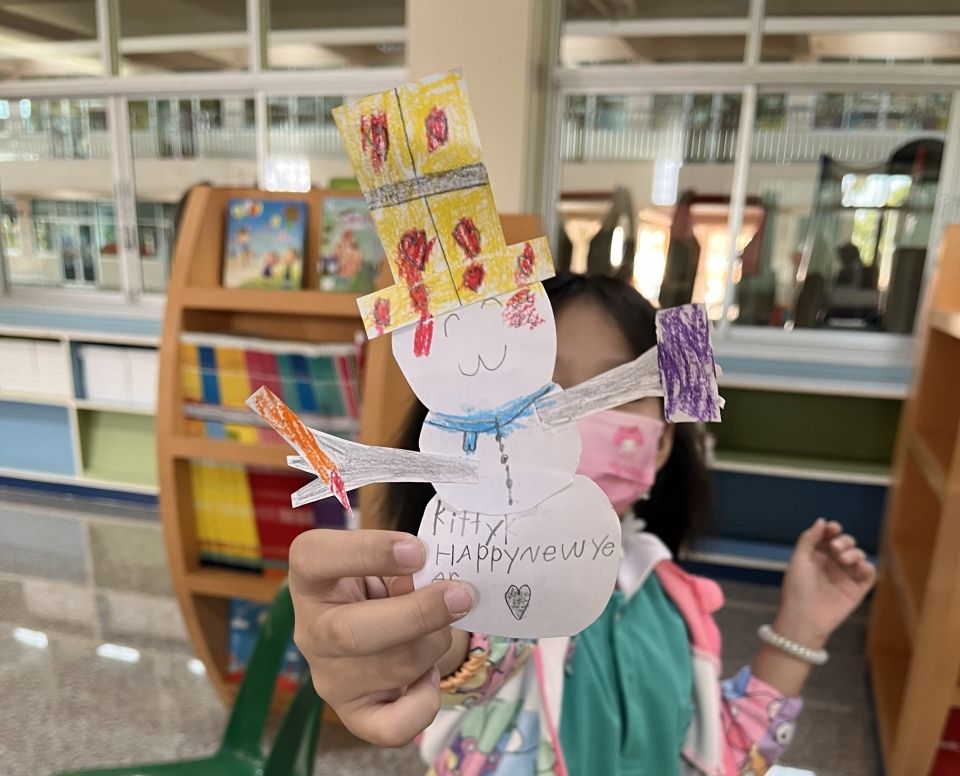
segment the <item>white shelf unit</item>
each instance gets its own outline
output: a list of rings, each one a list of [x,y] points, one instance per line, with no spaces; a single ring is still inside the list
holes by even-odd
[[[60,363],[52,366],[65,372],[67,392],[45,393],[35,391],[5,390],[0,379],[0,423],[16,424],[20,439],[29,438],[38,445],[34,455],[20,459],[17,449],[0,458],[0,478],[36,483],[62,485],[148,496],[157,495],[155,466],[152,462],[154,444],[151,418],[156,414],[155,402],[110,401],[83,398],[83,386],[78,384],[77,351],[84,345],[104,345],[154,350],[158,348],[158,336],[116,334],[96,330],[51,328],[0,324],[0,340],[28,340],[59,344]],[[112,421],[119,425],[123,433],[136,435],[142,442],[137,448],[151,457],[140,472],[97,469],[97,439],[103,426]],[[53,426],[58,432],[40,442],[41,426]],[[49,466],[42,465],[47,456],[56,463]],[[41,450],[44,443],[50,445],[46,451]],[[130,429],[130,416],[136,425]]]

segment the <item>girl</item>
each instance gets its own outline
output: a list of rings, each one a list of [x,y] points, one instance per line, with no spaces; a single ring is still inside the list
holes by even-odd
[[[472,608],[473,590],[467,585],[444,581],[413,592],[410,574],[426,560],[423,545],[394,531],[307,532],[291,548],[291,587],[297,615],[296,641],[310,664],[316,688],[355,734],[381,745],[399,745],[418,735],[431,775],[652,774],[764,774],[789,742],[801,703],[798,695],[813,662],[822,662],[825,640],[859,604],[874,581],[874,568],[837,523],[819,520],[800,537],[785,578],[780,611],[752,664],[721,685],[718,680],[719,634],[711,615],[723,602],[716,584],[684,573],[671,560],[703,524],[708,498],[708,480],[697,426],[664,424],[661,400],[649,398],[580,421],[583,450],[579,468],[605,491],[623,520],[623,553],[618,584],[602,616],[576,637],[535,642],[470,634],[447,627]],[[653,307],[627,284],[610,278],[566,275],[546,284],[555,311],[558,347],[554,381],[567,388],[635,358],[656,344]],[[387,492],[399,532],[415,533],[432,489],[429,485],[397,484]],[[414,450],[426,410],[417,404],[411,414],[404,443]]]

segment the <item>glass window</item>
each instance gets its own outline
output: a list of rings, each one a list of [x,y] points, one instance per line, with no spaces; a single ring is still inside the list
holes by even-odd
[[[566,20],[575,20],[606,21],[620,19],[649,19],[745,17],[748,12],[748,0],[676,0],[670,3],[664,3],[653,0],[634,0],[628,3],[610,3],[593,0],[565,0]]]
[[[565,26],[561,37],[560,58],[563,66],[580,67],[641,63],[646,64],[743,62],[744,54],[748,0],[683,0],[667,3],[644,0],[628,3],[602,3],[589,0],[565,0]],[[684,21],[691,19],[738,19],[744,20],[741,28],[709,35],[687,35],[681,28],[674,33],[664,27],[659,34],[647,35],[634,24],[622,31],[612,32],[606,23],[622,21],[635,22],[654,20],[668,24],[671,20]]]
[[[816,105],[814,119],[814,127],[818,129],[837,129],[843,127],[845,122],[845,95],[836,93],[826,93],[816,95]],[[802,116],[796,115],[802,122]]]
[[[193,186],[202,183],[224,186],[253,186],[257,179],[255,125],[248,118],[253,106],[253,98],[244,94],[216,99],[186,95],[179,97],[150,97],[129,103],[131,138],[133,149],[141,275],[144,292],[164,293],[169,278],[174,239],[173,217],[177,203]]]
[[[120,75],[139,75],[147,73],[170,72],[242,71],[248,68],[249,57],[246,30],[246,0],[177,0],[175,6],[159,5],[152,0],[118,0],[120,35]]]
[[[872,32],[865,19],[863,29],[843,32],[825,32],[786,34],[768,34],[764,36],[761,49],[761,60],[769,62],[792,62],[801,63],[818,62],[841,63],[881,63],[889,65],[927,63],[960,63],[960,33],[944,30],[927,32],[915,31],[904,33]],[[884,6],[882,16],[891,15]],[[950,14],[957,14],[955,5]]]
[[[881,4],[866,3],[861,0],[766,0],[765,10],[768,16],[854,16],[945,15],[956,14],[957,8],[955,0],[886,0]]]
[[[100,59],[97,32],[95,0],[33,0],[21,2],[3,3],[2,25],[3,29],[3,55],[0,59],[0,80],[18,80],[102,75],[103,71]]]
[[[333,107],[343,104],[343,98],[338,96],[299,95],[268,98],[268,116],[269,152],[272,157],[306,159],[309,165],[312,184],[322,187],[328,186],[333,178],[353,177],[352,168],[346,158],[332,114]]]
[[[300,0],[261,0],[269,4],[268,63],[272,69],[326,69],[348,67],[402,66],[405,62],[405,0],[381,0],[375,3],[305,3]]]
[[[601,35],[589,30],[583,30],[574,26],[564,32],[561,42],[561,62],[564,66],[573,67],[632,64],[711,63],[742,62],[744,57],[745,35],[722,35],[700,36],[672,35],[641,37],[633,35],[611,35],[605,32]]]
[[[884,110],[884,104],[888,95],[877,93],[850,94],[847,126],[851,129],[875,129],[881,126],[881,114]]]
[[[33,100],[24,98],[16,102],[6,102],[10,118],[3,123],[5,131],[0,159],[7,161],[40,161],[54,159],[107,159],[110,154],[110,143],[104,101],[99,99],[53,99]]]
[[[944,144],[944,131],[923,129],[928,113],[949,108],[949,94],[792,92],[760,95],[747,192],[757,212],[756,229],[734,269],[736,301],[728,313],[740,325],[911,332],[930,236]],[[761,105],[775,97],[784,101],[786,120],[779,126],[769,126],[760,120]]]
[[[268,126],[276,126],[287,125],[290,121],[290,111],[289,98],[283,97],[270,97],[267,102],[268,110]]]
[[[97,214],[106,203],[94,201],[34,200],[29,202],[33,236],[30,256],[23,252],[17,260],[10,262],[12,281],[19,285],[53,285],[116,288],[119,271],[117,264],[115,235],[112,244],[103,239],[103,218],[98,227]]]
[[[556,263],[562,268],[617,273],[631,278],[645,296],[666,306],[695,301],[705,302],[712,318],[722,314],[729,240],[727,224],[740,106],[739,94],[573,95],[568,98],[561,134],[563,165],[560,217],[563,231]],[[748,240],[749,223],[737,243]]]
[[[6,255],[19,255],[22,250],[22,240],[20,220],[16,202],[10,199],[1,199],[0,204],[0,237],[3,241],[3,248]]]
[[[223,105],[220,100],[201,99],[199,102],[199,119],[205,127],[209,128],[218,129],[222,127],[222,111]]]

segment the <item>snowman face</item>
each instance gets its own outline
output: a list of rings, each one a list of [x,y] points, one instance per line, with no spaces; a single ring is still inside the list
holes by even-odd
[[[480,409],[493,409],[507,402],[532,393],[551,381],[556,354],[556,334],[553,310],[541,284],[531,286],[461,308],[439,316],[433,321],[433,335],[428,355],[415,356],[415,326],[408,326],[393,333],[392,345],[395,358],[418,398],[432,411],[450,414],[461,414]]]

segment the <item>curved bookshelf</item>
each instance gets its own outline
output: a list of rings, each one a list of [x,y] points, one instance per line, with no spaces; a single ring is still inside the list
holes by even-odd
[[[354,295],[314,291],[323,192],[315,189],[305,194],[273,193],[247,189],[199,187],[192,192],[186,207],[176,248],[160,346],[159,396],[157,414],[160,511],[172,581],[191,642],[220,698],[229,703],[235,688],[226,681],[230,598],[242,598],[265,604],[271,600],[279,579],[248,571],[200,565],[189,465],[194,459],[284,469],[288,450],[283,444],[249,444],[187,435],[180,382],[180,339],[187,332],[239,335],[311,343],[350,342],[362,328]],[[303,291],[283,291],[233,289],[220,286],[227,201],[236,197],[254,197],[262,199],[304,199],[309,210]],[[365,400],[372,404],[384,399],[387,384],[365,386]],[[375,430],[366,429],[376,439]]]

